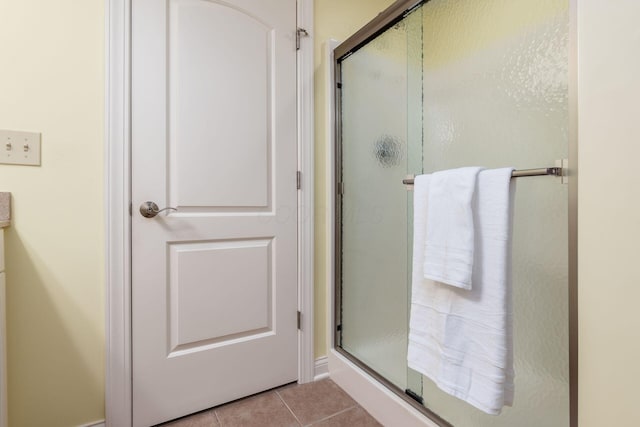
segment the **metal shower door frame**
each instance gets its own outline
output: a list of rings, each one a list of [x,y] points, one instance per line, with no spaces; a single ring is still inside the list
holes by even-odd
[[[440,426],[452,426],[447,421],[409,396],[405,392],[341,347],[342,296],[342,199],[344,187],[342,181],[342,90],[341,67],[342,61],[408,15],[415,9],[429,2],[429,0],[398,0],[358,31],[334,49],[335,89],[335,127],[334,142],[335,164],[334,188],[335,216],[334,231],[334,329],[328,332],[334,334],[333,346],[335,350],[396,394]],[[569,0],[569,67],[568,85],[569,135],[568,148],[569,166],[562,174],[568,178],[568,269],[569,359],[569,427],[578,427],[578,255],[578,186],[577,83],[577,0]]]

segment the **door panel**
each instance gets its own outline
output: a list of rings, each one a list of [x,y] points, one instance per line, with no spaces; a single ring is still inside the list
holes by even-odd
[[[171,324],[170,329],[172,347],[170,357],[177,351],[188,349],[208,349],[212,344],[227,345],[240,337],[253,336],[257,333],[272,332],[273,312],[271,265],[271,239],[251,239],[245,240],[169,244],[169,308]],[[203,278],[215,277],[220,286],[203,286]]]
[[[271,188],[270,171],[274,111],[272,107],[275,79],[273,67],[275,62],[274,37],[275,29],[244,10],[223,4],[200,0],[173,0],[170,4],[169,46],[170,124],[170,145],[172,165],[169,176],[171,201],[183,207],[267,207]],[[202,188],[202,181],[228,184]],[[233,176],[233,183],[226,181]]]
[[[133,416],[135,427],[156,424],[292,381],[297,379],[297,282],[296,95],[296,0],[234,1],[178,0],[134,0],[132,11],[132,266]],[[148,219],[139,214],[137,206],[146,201],[177,208]]]

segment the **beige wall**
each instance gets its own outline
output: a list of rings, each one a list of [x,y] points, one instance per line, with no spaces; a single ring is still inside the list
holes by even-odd
[[[394,2],[393,0],[315,0],[314,16],[315,78],[315,219],[315,342],[315,354],[317,358],[327,354],[327,316],[328,308],[326,295],[328,283],[333,281],[327,277],[326,236],[328,231],[326,201],[327,194],[326,181],[326,160],[327,138],[325,126],[326,114],[326,87],[327,81],[325,56],[325,43],[331,38],[342,42]]]
[[[640,14],[640,3],[636,0],[622,0],[614,3],[592,0],[578,0],[579,88],[579,293],[580,355],[579,370],[580,427],[616,426],[627,427],[640,425],[639,395],[640,367],[640,271],[638,267],[640,255],[640,178],[638,164],[640,157],[640,58],[637,53],[640,46],[640,32],[637,19]]]
[[[104,418],[104,329],[103,192],[104,6],[102,0],[18,0],[0,0],[0,128],[42,132],[42,167],[0,165],[0,190],[13,192],[13,226],[6,231],[8,327],[9,412],[11,427],[52,426],[69,427]]]

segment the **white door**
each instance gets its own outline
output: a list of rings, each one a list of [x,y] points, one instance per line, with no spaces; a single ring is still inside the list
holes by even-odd
[[[132,266],[133,425],[149,426],[296,380],[297,376],[297,279],[296,98],[296,0],[132,0]],[[159,208],[176,207],[151,218],[143,217],[138,208],[146,201],[155,202]]]

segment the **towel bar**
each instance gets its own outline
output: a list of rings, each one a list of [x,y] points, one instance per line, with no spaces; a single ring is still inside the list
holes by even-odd
[[[550,175],[559,177],[563,176],[563,167],[549,167],[547,168],[528,169],[520,170],[514,170],[512,173],[512,178],[522,177],[537,176],[543,176]],[[414,179],[412,178],[402,179],[402,183],[406,185],[414,185]]]

